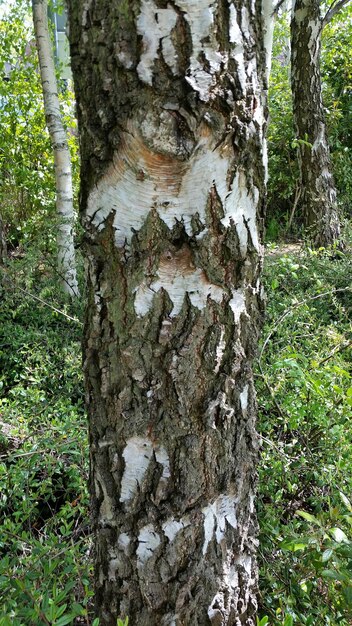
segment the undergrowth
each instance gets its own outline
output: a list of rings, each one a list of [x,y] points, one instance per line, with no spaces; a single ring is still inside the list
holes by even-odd
[[[0,626],[37,626],[91,623],[89,616],[91,599],[89,525],[87,514],[87,431],[83,403],[80,346],[81,324],[73,319],[82,312],[72,309],[72,305],[62,297],[55,278],[41,259],[17,258],[9,263],[1,277],[0,348]],[[61,314],[31,296],[53,305]]]
[[[344,626],[352,624],[352,507],[350,501],[352,490],[352,373],[351,369],[352,351],[352,272],[350,253],[337,257],[324,250],[280,255],[274,251],[266,257],[265,281],[268,298],[266,321],[256,376],[259,408],[259,425],[262,435],[262,455],[259,480],[260,563],[261,569],[261,625],[317,625]]]
[[[351,429],[352,406],[351,340],[351,261],[349,255],[336,258],[324,251],[283,253],[273,249],[266,257],[265,280],[268,299],[266,321],[256,373],[259,410],[259,425],[263,437],[259,500],[261,588],[258,624],[272,626],[313,625],[346,626],[352,624],[352,512],[350,500],[352,490]],[[80,347],[82,311],[59,295],[58,284],[44,260],[27,256],[11,260],[1,277],[0,351],[0,626],[98,625],[92,616],[91,551],[87,488],[87,432],[83,400]]]

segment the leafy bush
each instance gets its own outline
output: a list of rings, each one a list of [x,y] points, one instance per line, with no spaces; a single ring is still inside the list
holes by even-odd
[[[86,423],[83,404],[80,346],[81,324],[65,317],[80,315],[79,308],[68,310],[66,301],[53,301],[61,314],[29,296],[28,290],[38,298],[52,303],[58,288],[45,265],[41,277],[32,282],[31,275],[37,270],[28,267],[28,260],[17,259],[11,263],[2,279],[2,302],[0,332],[0,362],[1,378],[0,401],[0,577],[0,626],[48,625],[63,626],[81,618],[88,625],[92,595],[87,487],[87,446]]]

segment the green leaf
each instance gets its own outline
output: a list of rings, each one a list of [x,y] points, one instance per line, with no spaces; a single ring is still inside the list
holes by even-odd
[[[269,622],[269,618],[266,616],[263,617],[263,618],[259,620],[258,616],[257,619],[257,626],[267,626],[268,622]]]
[[[316,524],[320,526],[321,526],[321,523],[320,522],[316,517],[309,513],[305,511],[301,510],[297,510],[296,513],[304,519],[308,521]]]
[[[349,543],[349,540],[346,535],[340,528],[336,527],[330,529],[330,532],[336,542],[340,543],[344,542],[345,543]]]
[[[339,572],[335,570],[325,569],[327,570],[322,570],[321,575],[324,578],[341,582],[347,582],[345,581],[349,579],[346,575]]]
[[[352,605],[352,587],[350,584],[342,589],[342,592],[346,602],[350,608]]]
[[[55,622],[55,626],[65,626],[73,622],[75,616],[71,613],[61,617]]]
[[[333,554],[333,550],[331,549],[326,549],[322,554],[322,562],[324,563],[328,561],[331,557]]]
[[[345,495],[341,492],[339,492],[340,497],[343,503],[349,511],[350,512],[352,513],[352,507],[351,503]]]

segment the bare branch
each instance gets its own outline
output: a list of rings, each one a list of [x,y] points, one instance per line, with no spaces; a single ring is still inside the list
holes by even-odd
[[[278,0],[278,1],[274,7],[273,12],[273,16],[277,15],[279,10],[283,4],[284,4],[285,0]]]
[[[340,0],[337,2],[333,2],[326,14],[322,20],[322,28],[324,28],[327,24],[331,22],[332,18],[345,6],[351,1],[349,0]]]

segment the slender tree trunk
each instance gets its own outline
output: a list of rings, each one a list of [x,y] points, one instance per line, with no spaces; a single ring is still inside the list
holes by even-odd
[[[56,205],[59,222],[57,236],[58,258],[58,270],[62,278],[62,285],[65,292],[72,296],[78,296],[78,287],[76,275],[76,265],[73,232],[74,222],[72,179],[70,154],[65,130],[62,121],[51,41],[48,27],[47,8],[47,0],[32,0],[33,18],[43,92],[45,113],[47,125],[53,147],[56,184]]]
[[[308,235],[316,246],[328,246],[334,244],[342,247],[340,224],[337,207],[336,192],[326,131],[324,110],[322,100],[320,65],[321,31],[320,0],[296,0],[293,5],[291,27],[291,78],[294,120],[299,141],[298,150],[301,192],[299,201]]]
[[[265,183],[266,70],[265,65],[263,7],[248,0],[229,2],[222,0],[131,0],[124,2],[73,0],[69,2],[71,53],[81,132],[81,217],[86,235],[88,298],[84,346],[87,395],[90,429],[92,519],[96,534],[95,553],[96,610],[103,626],[115,626],[117,616],[128,616],[133,626],[255,625],[257,587],[255,492],[258,439],[255,428],[256,405],[252,369],[262,314],[260,275],[262,252],[261,237]]]
[[[0,264],[3,264],[7,256],[7,249],[5,236],[4,232],[3,223],[1,216],[0,217]]]

